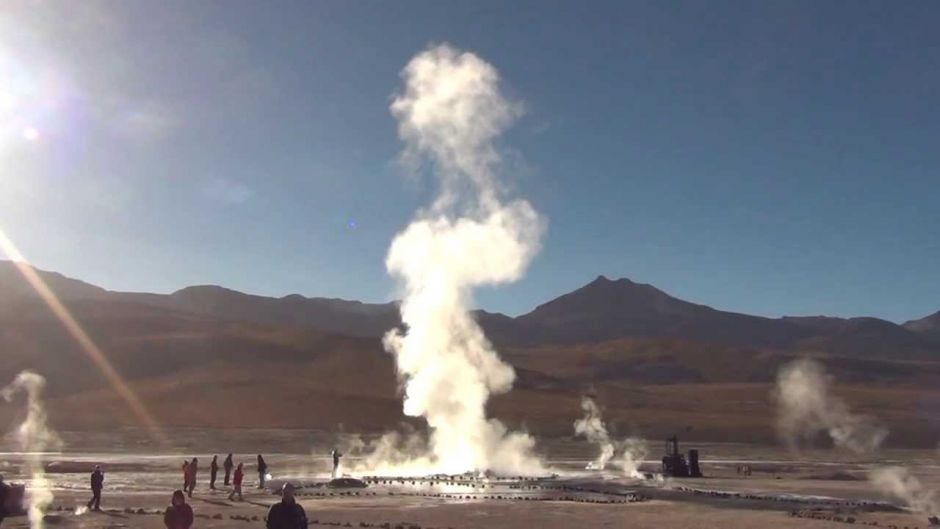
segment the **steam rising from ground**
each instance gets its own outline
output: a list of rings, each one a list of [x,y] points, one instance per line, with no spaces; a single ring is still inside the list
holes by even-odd
[[[586,470],[604,470],[618,450],[623,450],[623,455],[614,462],[630,477],[637,478],[643,477],[639,470],[639,466],[647,454],[645,443],[642,439],[631,437],[620,443],[616,442],[611,439],[599,408],[592,398],[586,396],[582,397],[581,406],[584,413],[583,417],[575,421],[574,426],[576,435],[585,437],[588,441],[598,446],[599,452],[597,458],[586,466]]]
[[[904,467],[892,466],[876,469],[870,473],[869,479],[878,489],[889,494],[894,497],[903,501],[913,510],[932,515],[940,514],[938,507],[936,495],[933,491],[925,489],[919,480],[913,476]]]
[[[837,446],[859,454],[869,453],[879,448],[889,431],[872,423],[868,418],[851,413],[843,401],[829,393],[830,379],[820,364],[807,358],[791,362],[783,367],[778,375],[776,397],[779,408],[778,432],[791,448],[796,448],[804,441],[811,440],[821,432],[826,432]]]
[[[401,313],[406,330],[391,330],[384,338],[385,348],[395,355],[404,391],[404,413],[425,418],[430,429],[429,450],[421,461],[413,461],[437,472],[490,471],[525,474],[541,472],[541,462],[533,454],[534,440],[525,433],[511,432],[497,420],[486,418],[485,407],[490,395],[508,392],[516,375],[499,357],[468,311],[473,306],[472,291],[477,286],[502,284],[519,279],[538,250],[544,222],[526,200],[506,200],[498,180],[501,157],[495,142],[520,111],[500,94],[498,71],[475,55],[440,44],[416,55],[403,70],[404,90],[391,104],[391,112],[399,122],[398,133],[406,145],[403,157],[417,166],[426,161],[440,182],[440,191],[430,208],[418,212],[411,224],[394,238],[386,260],[387,270],[403,282]]]
[[[618,462],[626,475],[632,478],[640,479],[644,478],[643,474],[639,471],[639,467],[643,460],[649,453],[644,440],[636,437],[632,437],[625,440],[621,446],[623,453]]]
[[[614,445],[611,441],[605,424],[601,417],[601,413],[594,400],[589,397],[582,397],[581,405],[585,415],[573,423],[576,435],[583,436],[590,442],[598,446],[599,453],[596,459],[588,464],[586,469],[603,470],[614,455]]]
[[[836,446],[850,450],[858,454],[868,454],[878,449],[888,434],[887,430],[872,423],[869,419],[852,413],[844,402],[829,394],[830,379],[821,365],[811,360],[795,360],[782,368],[778,376],[776,395],[779,407],[778,427],[781,434],[791,447],[797,447],[800,441],[812,438],[822,431],[828,432]],[[922,484],[903,467],[890,466],[873,469],[869,475],[869,482],[882,492],[905,502],[910,509],[933,515],[939,513],[935,493],[924,488]]]
[[[31,478],[31,482],[28,491],[28,516],[31,528],[39,529],[43,527],[44,510],[52,502],[53,497],[44,473],[42,453],[48,449],[61,447],[61,440],[48,425],[46,413],[42,404],[41,395],[45,385],[45,378],[31,371],[23,371],[7,386],[0,390],[0,395],[9,403],[19,391],[26,393],[27,399],[26,417],[16,430],[15,434],[21,450],[27,455],[26,459]]]

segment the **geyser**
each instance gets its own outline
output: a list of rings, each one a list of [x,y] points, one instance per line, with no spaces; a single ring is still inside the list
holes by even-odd
[[[17,393],[24,392],[27,398],[25,419],[19,426],[15,433],[21,451],[25,454],[27,465],[31,478],[27,493],[28,501],[28,516],[31,529],[42,529],[45,508],[53,501],[53,495],[44,474],[43,452],[52,447],[57,448],[61,447],[61,441],[54,431],[48,426],[46,413],[42,403],[41,394],[45,386],[45,378],[38,374],[30,371],[23,371],[8,385],[0,391],[0,395],[9,403]]]
[[[574,423],[575,434],[584,437],[590,442],[598,447],[598,456],[585,467],[589,470],[603,470],[614,455],[614,445],[611,441],[605,424],[602,419],[600,410],[592,398],[586,396],[582,398],[581,405],[585,415]]]
[[[639,467],[647,453],[645,443],[642,438],[632,437],[620,442],[611,439],[605,422],[602,417],[601,411],[591,396],[583,396],[581,406],[584,413],[583,417],[575,421],[574,426],[576,436],[583,436],[598,448],[598,456],[586,466],[586,470],[604,470],[614,457],[616,452],[622,450],[622,456],[613,461],[614,466],[620,466],[628,477],[642,479],[643,475],[639,471]]]
[[[432,205],[419,211],[412,222],[394,238],[385,261],[388,271],[400,280],[402,288],[401,316],[406,329],[389,331],[383,340],[386,348],[395,357],[403,388],[403,406],[405,415],[425,418],[429,428],[428,451],[412,463],[429,471],[449,473],[490,470],[498,473],[531,474],[542,471],[540,460],[533,454],[534,440],[525,433],[509,431],[500,421],[486,417],[485,406],[491,395],[509,391],[516,376],[512,367],[502,361],[470,313],[474,287],[503,284],[520,279],[538,250],[545,223],[528,201],[508,198],[500,181],[501,157],[496,141],[520,113],[520,108],[501,95],[497,70],[478,56],[441,44],[416,55],[403,70],[404,89],[391,103],[391,112],[398,121],[398,134],[405,144],[403,159],[434,174],[440,187]]]
[[[879,448],[888,434],[888,430],[872,423],[869,419],[852,413],[844,402],[829,394],[830,378],[819,363],[805,358],[788,363],[779,372],[776,393],[779,409],[778,427],[782,436],[794,448],[800,440],[812,438],[822,431],[827,432],[837,447],[847,449],[858,454],[869,454]],[[903,501],[910,509],[935,516],[938,512],[936,493],[926,487],[903,466],[881,466],[869,471],[868,480],[877,489],[890,496]]]
[[[879,447],[889,432],[874,424],[868,418],[852,413],[844,402],[829,393],[830,380],[820,364],[810,359],[800,359],[785,365],[778,374],[775,396],[779,409],[777,426],[779,434],[791,448],[796,448],[803,441],[812,439],[821,432],[826,432],[836,446],[861,454],[872,452]]]

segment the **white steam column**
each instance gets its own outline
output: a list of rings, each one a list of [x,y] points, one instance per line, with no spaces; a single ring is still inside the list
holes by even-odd
[[[28,516],[31,529],[39,529],[43,527],[45,509],[53,500],[53,495],[44,473],[43,452],[51,448],[60,448],[62,443],[58,436],[48,425],[46,412],[42,403],[41,394],[45,386],[45,378],[31,371],[23,371],[7,386],[0,390],[0,396],[7,401],[11,401],[16,393],[25,392],[27,396],[26,417],[15,432],[21,451],[25,454],[31,481],[28,490]]]
[[[485,406],[490,395],[509,391],[516,376],[511,366],[502,361],[468,311],[473,307],[472,290],[480,285],[494,285],[519,280],[538,250],[545,223],[526,200],[507,200],[498,178],[502,159],[495,143],[521,111],[500,94],[498,71],[477,56],[442,44],[416,55],[403,70],[404,90],[391,103],[391,111],[398,121],[398,135],[406,143],[402,159],[430,169],[439,181],[439,192],[431,206],[418,212],[411,224],[394,238],[385,263],[389,272],[400,279],[403,287],[401,312],[407,331],[391,330],[384,338],[385,349],[394,354],[404,386],[404,414],[427,419],[431,434],[426,462],[433,472],[453,473],[491,470],[499,473],[532,474],[542,470],[541,462],[533,453],[534,440],[524,433],[510,432],[498,420],[486,418]]]

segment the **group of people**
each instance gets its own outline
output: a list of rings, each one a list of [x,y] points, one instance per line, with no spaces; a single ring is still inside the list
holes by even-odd
[[[233,460],[233,454],[229,453],[223,462],[224,478],[224,486],[228,487],[231,481],[232,488],[228,499],[232,501],[237,494],[239,501],[243,500],[242,493],[242,486],[244,478],[244,466],[241,462],[236,466]],[[184,461],[182,466],[183,480],[183,491],[191,498],[196,486],[198,470],[198,458],[194,457],[191,461]],[[267,477],[268,467],[262,455],[257,455],[258,488],[263,490]],[[215,485],[217,480],[219,465],[217,460],[218,456],[214,455],[209,467],[210,471],[209,485],[211,490],[217,490]]]
[[[164,513],[164,524],[167,529],[191,529],[194,519],[194,513],[192,508],[186,501],[187,494],[191,498],[195,488],[198,471],[198,458],[194,457],[191,461],[185,461],[182,467],[184,484],[182,489],[173,491],[170,505]],[[294,486],[287,482],[281,489],[281,500],[270,508],[267,518],[267,529],[307,529],[307,522],[305,511],[294,499]],[[231,452],[225,459],[222,466],[224,470],[224,486],[233,485],[228,500],[233,500],[236,494],[242,500],[242,486],[244,475],[244,463],[235,464]],[[104,474],[100,466],[95,466],[90,478],[92,497],[87,504],[87,508],[100,512],[101,495],[104,484]],[[257,469],[259,476],[259,489],[264,489],[268,467],[261,454],[257,455]],[[210,466],[210,490],[216,490],[215,486],[219,468],[217,456],[213,456]],[[334,458],[334,468],[339,459]]]

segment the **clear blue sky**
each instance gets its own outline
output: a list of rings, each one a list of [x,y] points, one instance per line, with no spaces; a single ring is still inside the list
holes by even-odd
[[[190,284],[213,283],[267,296],[295,293],[380,301],[394,295],[383,261],[390,239],[432,195],[427,186],[405,177],[395,161],[401,147],[388,106],[408,59],[434,41],[476,52],[500,70],[507,94],[525,103],[526,113],[504,140],[515,152],[513,186],[550,220],[545,246],[523,282],[478,295],[482,308],[517,314],[603,274],[653,284],[677,296],[729,310],[775,316],[785,314],[875,315],[900,322],[940,310],[940,6],[938,2],[579,2],[191,1],[29,2],[7,0],[0,5],[0,226],[34,264],[113,289],[169,292]]]

